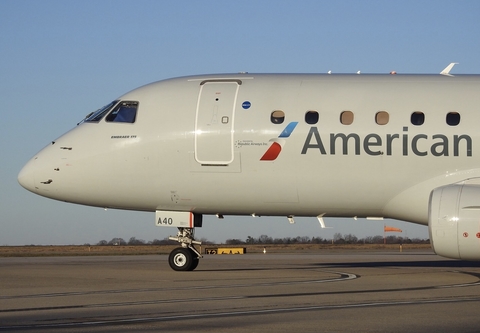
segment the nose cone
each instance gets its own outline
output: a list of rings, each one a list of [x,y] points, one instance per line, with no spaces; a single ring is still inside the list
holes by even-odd
[[[36,190],[35,184],[34,167],[35,162],[35,158],[31,160],[22,168],[22,169],[18,175],[18,181],[22,187],[32,192]]]

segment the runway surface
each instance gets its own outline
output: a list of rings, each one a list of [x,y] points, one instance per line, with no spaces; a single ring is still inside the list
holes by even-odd
[[[166,256],[70,257],[26,258],[0,258],[0,332],[159,332],[438,332],[480,332],[480,263],[448,260],[427,252],[394,253],[349,251],[332,253],[217,255],[206,256],[194,272],[174,272],[169,268]]]

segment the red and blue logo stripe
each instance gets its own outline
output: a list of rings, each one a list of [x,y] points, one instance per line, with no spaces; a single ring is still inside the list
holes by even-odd
[[[287,138],[291,135],[296,126],[297,126],[298,122],[290,122],[280,134],[277,138],[273,138],[270,140],[271,144],[260,160],[263,161],[272,161],[276,159],[279,155],[285,143]]]

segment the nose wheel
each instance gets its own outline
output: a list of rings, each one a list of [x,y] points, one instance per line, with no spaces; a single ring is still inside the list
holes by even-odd
[[[180,243],[182,247],[175,248],[169,255],[169,264],[172,269],[176,271],[192,271],[198,266],[199,260],[202,256],[200,252],[195,249],[194,244],[201,245],[201,242],[195,241],[194,236],[194,228],[177,228],[179,229],[178,233],[176,237],[169,237],[170,240],[174,240]]]
[[[172,251],[169,255],[169,264],[172,269],[178,271],[191,271],[195,269],[198,265],[199,261],[199,257],[192,249],[188,248],[178,247]]]

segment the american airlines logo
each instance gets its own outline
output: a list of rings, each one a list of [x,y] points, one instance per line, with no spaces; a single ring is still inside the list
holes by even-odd
[[[260,160],[263,161],[272,161],[276,159],[279,155],[285,143],[287,138],[291,135],[296,126],[297,126],[298,122],[290,122],[277,138],[273,138],[269,141],[271,144]]]
[[[352,153],[356,155],[365,154],[372,156],[383,155],[391,156],[396,151],[400,151],[403,156],[413,155],[420,156],[424,156],[431,155],[436,157],[445,156],[472,156],[472,139],[468,134],[447,136],[443,134],[432,134],[434,135],[421,134],[409,135],[408,131],[408,127],[403,127],[403,133],[389,133],[382,135],[372,133],[368,134],[363,137],[356,133],[326,133],[321,135],[317,127],[311,127],[307,135],[302,149],[301,154],[305,154],[311,150],[316,151],[323,155],[334,155],[339,154],[348,155]],[[260,160],[263,161],[272,161],[276,160],[286,142],[298,124],[298,122],[290,122],[278,137],[270,140],[271,144]]]

